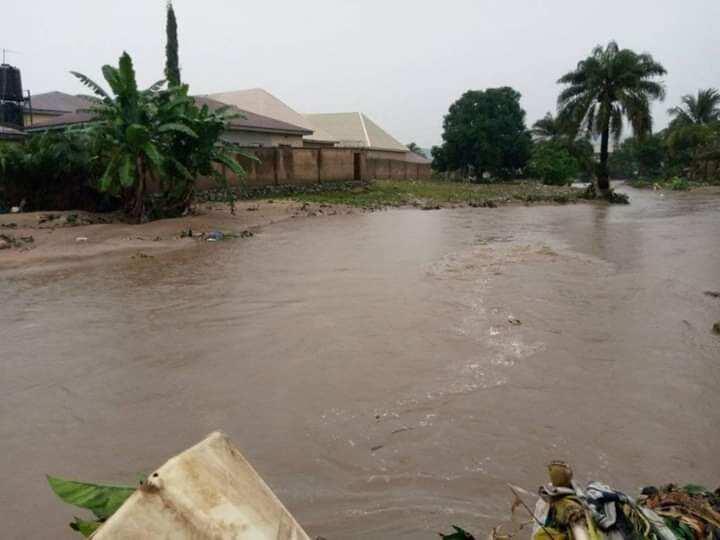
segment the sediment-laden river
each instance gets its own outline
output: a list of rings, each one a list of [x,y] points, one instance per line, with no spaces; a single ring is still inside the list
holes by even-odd
[[[508,482],[532,489],[545,480],[545,463],[555,458],[571,461],[581,482],[594,477],[634,493],[644,484],[674,481],[720,485],[720,340],[710,329],[720,317],[720,300],[703,293],[720,289],[720,196],[699,192],[661,194],[629,190],[634,203],[627,208],[589,205],[428,211],[406,210],[292,220],[269,227],[252,239],[204,246],[169,256],[0,279],[0,525],[3,538],[74,538],[67,524],[77,512],[57,501],[46,485],[44,473],[84,480],[129,483],[219,427],[230,435],[311,535],[333,540],[430,538],[453,523],[482,534],[509,514]]]

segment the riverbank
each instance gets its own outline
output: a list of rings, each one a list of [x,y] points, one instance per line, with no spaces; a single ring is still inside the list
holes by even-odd
[[[520,182],[500,184],[470,184],[466,183],[377,181],[362,185],[306,186],[291,189],[281,188],[257,192],[238,202],[234,213],[222,202],[201,202],[196,205],[192,214],[181,218],[159,220],[142,224],[127,223],[121,214],[97,214],[79,211],[61,212],[36,212],[0,215],[0,267],[0,271],[62,268],[91,261],[107,261],[109,257],[141,259],[191,247],[207,241],[209,232],[221,232],[228,239],[248,239],[263,227],[289,219],[324,216],[377,210],[392,207],[407,207],[427,210],[462,207],[494,208],[501,206],[523,204],[566,204],[582,201],[583,190],[569,187],[546,186],[532,182]]]
[[[241,240],[250,238],[262,227],[290,219],[352,211],[338,206],[330,208],[326,205],[301,203],[288,200],[258,200],[237,202],[234,215],[224,203],[199,203],[191,215],[139,224],[126,223],[120,214],[97,214],[85,212],[36,212],[0,215],[0,242],[6,247],[0,250],[0,271],[63,268],[79,264],[85,265],[108,260],[108,257],[142,259],[160,255],[207,243],[209,232],[220,232],[229,240]]]

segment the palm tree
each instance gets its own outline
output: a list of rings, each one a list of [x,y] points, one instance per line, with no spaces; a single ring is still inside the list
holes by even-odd
[[[563,126],[559,119],[555,117],[549,111],[544,117],[536,121],[530,131],[537,141],[554,141],[565,135],[567,135],[568,131],[565,126]]]
[[[672,122],[673,126],[698,125],[708,124],[720,120],[720,92],[714,88],[706,88],[698,91],[697,96],[689,95],[682,96],[681,105],[670,108],[667,112],[674,117]]]
[[[560,78],[558,83],[567,85],[558,98],[560,115],[572,122],[574,126],[601,137],[600,163],[598,173],[598,188],[602,191],[609,190],[608,149],[610,134],[619,142],[623,127],[623,117],[627,117],[636,136],[641,137],[651,131],[652,125],[650,102],[655,99],[664,99],[665,94],[663,84],[652,79],[666,74],[665,68],[648,54],[640,54],[628,49],[620,49],[616,42],[612,41],[604,48],[598,45],[588,57],[578,63],[577,67]]]

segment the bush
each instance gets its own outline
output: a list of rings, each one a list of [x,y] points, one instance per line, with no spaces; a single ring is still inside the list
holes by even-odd
[[[670,186],[671,190],[678,191],[684,191],[689,190],[690,186],[688,180],[684,178],[675,177],[671,179]]]
[[[97,177],[103,165],[94,156],[93,141],[85,131],[67,131],[67,132],[32,135],[24,144],[7,143],[0,145],[0,206],[20,206],[24,200],[24,210],[29,211],[59,209],[77,209],[96,210],[103,198],[93,189],[92,180]]]
[[[579,166],[577,160],[570,155],[566,148],[559,144],[554,142],[540,142],[533,146],[531,159],[528,167],[530,175],[539,178],[544,184],[551,185],[567,185],[571,183],[571,178],[579,172]]]

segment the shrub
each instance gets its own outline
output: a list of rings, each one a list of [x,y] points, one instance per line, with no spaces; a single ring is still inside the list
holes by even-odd
[[[0,144],[0,206],[18,206],[24,201],[24,210],[75,209],[96,210],[103,197],[94,190],[92,180],[97,177],[103,165],[95,156],[92,139],[85,131],[69,131],[56,133],[50,132],[43,134],[33,135],[23,144]]]
[[[532,156],[529,165],[529,171],[530,175],[538,178],[545,184],[550,185],[566,185],[570,183],[573,176],[577,174],[579,170],[579,166],[577,160],[570,155],[566,148],[559,144],[554,142],[541,142],[535,144],[532,150]]]
[[[684,191],[689,190],[690,187],[687,179],[678,177],[671,178],[670,186],[671,190],[678,191]]]

